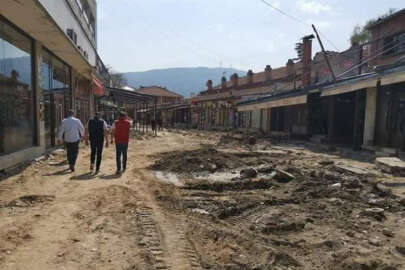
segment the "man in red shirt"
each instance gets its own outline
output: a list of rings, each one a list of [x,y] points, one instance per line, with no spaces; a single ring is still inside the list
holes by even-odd
[[[131,124],[125,112],[120,112],[119,119],[114,122],[112,129],[111,143],[113,144],[115,139],[116,149],[116,158],[117,170],[117,174],[121,174],[121,167],[124,172],[126,169],[127,158],[127,154],[129,139],[129,133]],[[122,168],[121,165],[121,156],[123,157],[122,162]]]

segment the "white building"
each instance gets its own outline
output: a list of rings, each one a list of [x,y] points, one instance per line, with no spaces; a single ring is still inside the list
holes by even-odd
[[[109,75],[97,53],[97,8],[95,0],[26,0],[22,1],[8,0],[2,0],[0,7],[0,170],[34,158],[42,154],[47,150],[55,146],[56,141],[55,137],[60,123],[68,109],[74,108],[77,115],[83,122],[87,121],[95,109],[95,96],[103,95],[103,84],[109,80]]]

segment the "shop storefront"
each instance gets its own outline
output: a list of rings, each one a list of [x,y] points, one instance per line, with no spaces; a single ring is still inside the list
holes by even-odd
[[[41,76],[40,85],[42,89],[44,105],[45,140],[46,147],[49,148],[55,146],[56,142],[56,138],[61,122],[65,116],[67,111],[71,106],[71,97],[70,74],[71,70],[69,66],[64,63],[45,49],[43,48],[41,66]]]
[[[37,143],[36,136],[35,101],[32,72],[33,68],[33,41],[6,21],[0,17],[0,156],[32,147]]]
[[[90,110],[91,106],[92,90],[91,81],[88,80],[82,77],[78,76],[76,80],[75,104],[76,115],[84,124],[88,122],[89,119],[91,114]]]

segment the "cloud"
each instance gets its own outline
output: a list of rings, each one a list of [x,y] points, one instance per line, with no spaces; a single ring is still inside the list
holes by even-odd
[[[299,10],[305,13],[312,14],[319,14],[323,12],[328,13],[332,12],[332,8],[330,5],[317,2],[313,0],[298,0],[296,3],[297,6]]]

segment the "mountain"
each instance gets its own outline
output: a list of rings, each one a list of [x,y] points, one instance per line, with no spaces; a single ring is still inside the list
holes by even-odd
[[[198,67],[194,68],[179,68],[159,69],[142,72],[133,72],[123,73],[123,76],[127,79],[128,85],[138,88],[141,86],[147,86],[156,85],[165,87],[182,95],[187,98],[190,97],[190,93],[198,94],[201,91],[206,89],[206,84],[207,80],[211,79],[214,85],[220,84],[221,77],[225,74],[228,79],[234,73],[238,73],[239,76],[245,76],[247,72],[231,68],[217,68]]]

